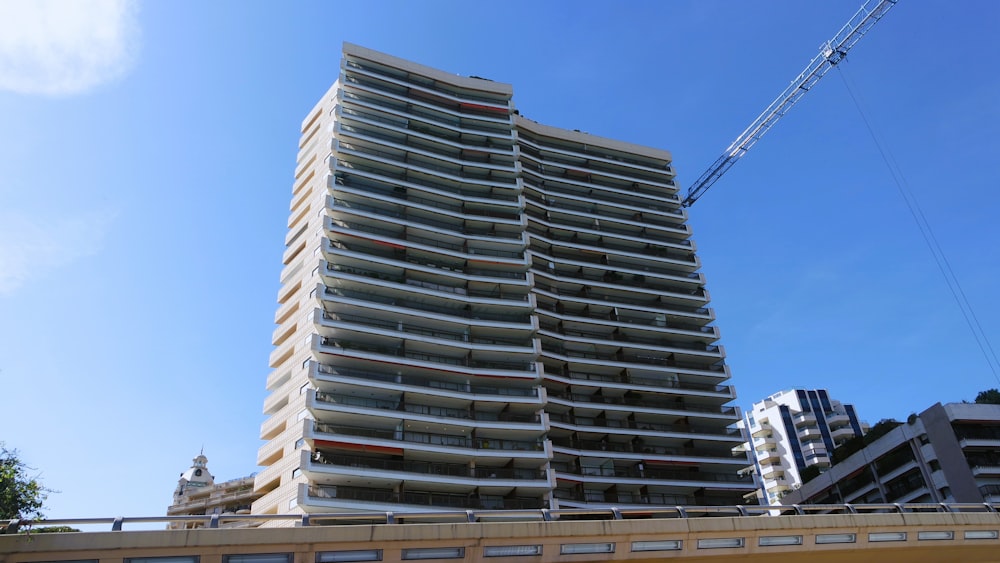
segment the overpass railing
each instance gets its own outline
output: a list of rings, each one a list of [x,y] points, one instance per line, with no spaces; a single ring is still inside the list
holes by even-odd
[[[506,510],[485,510],[402,512],[387,511],[371,512],[346,512],[295,514],[226,514],[138,517],[82,518],[33,520],[14,519],[0,523],[0,534],[16,533],[23,528],[58,526],[108,525],[111,531],[122,531],[126,524],[159,524],[181,528],[255,527],[265,523],[277,521],[296,526],[363,525],[380,524],[542,521],[571,520],[621,520],[625,519],[730,517],[745,518],[839,514],[858,514],[940,512],[948,513],[965,512],[1000,513],[1000,503],[987,502],[983,503],[920,503],[777,505],[679,506],[628,507]]]

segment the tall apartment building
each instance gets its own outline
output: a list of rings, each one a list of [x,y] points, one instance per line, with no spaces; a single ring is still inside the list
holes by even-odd
[[[738,449],[749,453],[752,465],[746,468],[746,473],[754,474],[757,485],[756,497],[761,504],[778,504],[782,497],[803,484],[801,473],[806,467],[815,466],[821,469],[830,468],[832,451],[839,445],[852,438],[862,436],[865,430],[858,418],[853,406],[831,399],[826,390],[792,389],[776,393],[754,404],[750,410],[744,412],[739,427],[746,431],[748,441]]]
[[[422,510],[466,508],[524,508],[667,504],[734,504],[753,486],[737,472],[747,462],[730,455],[742,436],[733,426],[739,419],[718,334],[668,152],[542,125],[520,116],[514,108],[511,86],[479,78],[457,76],[346,43],[339,78],[303,122],[276,318],[262,437],[254,514],[347,510]]]
[[[918,415],[913,415],[858,451],[838,461],[830,470],[807,482],[800,489],[782,499],[784,504],[875,503],[1000,503],[1000,405],[953,403],[943,405],[938,403]]]

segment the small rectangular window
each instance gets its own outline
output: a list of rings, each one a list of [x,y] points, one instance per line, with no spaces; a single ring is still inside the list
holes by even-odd
[[[406,560],[446,559],[464,558],[465,554],[465,547],[444,547],[442,548],[411,548],[402,550],[401,559]]]
[[[954,540],[954,531],[918,531],[918,540]]]
[[[1000,531],[996,530],[972,530],[964,532],[964,539],[968,540],[975,539],[998,539],[1000,536]]]
[[[258,554],[226,555],[223,556],[223,563],[292,563],[292,553],[274,553],[272,554]]]
[[[485,546],[483,553],[485,557],[501,557],[542,555],[542,545],[510,545],[508,546]]]
[[[382,549],[372,549],[370,550],[329,551],[323,552],[317,552],[315,561],[318,563],[338,563],[355,562],[382,561]]]
[[[127,558],[124,559],[125,563],[199,563],[200,557],[198,556],[165,556],[161,557],[149,557]]]
[[[815,537],[815,544],[821,544],[846,543],[856,543],[856,534],[852,533],[834,533],[832,534],[817,534]]]
[[[615,543],[574,543],[572,544],[562,544],[560,547],[560,554],[582,554],[605,553],[615,553]]]
[[[697,549],[703,549],[728,548],[740,548],[744,546],[745,540],[743,537],[735,537],[731,538],[709,538],[697,540]]]
[[[658,541],[634,541],[631,545],[631,551],[635,552],[654,551],[670,551],[681,550],[683,546],[682,540],[662,540]]]
[[[758,538],[758,546],[779,546],[802,545],[803,541],[803,536],[799,535],[789,535],[785,536],[762,536]]]

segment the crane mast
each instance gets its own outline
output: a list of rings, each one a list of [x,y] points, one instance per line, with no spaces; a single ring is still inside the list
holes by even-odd
[[[683,207],[690,207],[772,127],[832,68],[844,59],[850,49],[896,4],[897,0],[868,0],[832,39],[823,44],[820,51],[809,64],[771,104],[736,138],[716,161],[707,169],[689,189],[682,203]]]

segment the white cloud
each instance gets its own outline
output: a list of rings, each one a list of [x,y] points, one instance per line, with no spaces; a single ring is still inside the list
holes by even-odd
[[[92,255],[98,252],[115,214],[108,211],[82,213],[78,211],[71,214],[50,216],[43,219],[10,212],[0,212],[0,296],[11,294],[25,283],[55,268],[65,266],[81,258]]]
[[[130,0],[0,0],[0,89],[25,94],[68,95],[80,93],[121,76],[132,66],[137,52],[139,31],[135,3]]]

